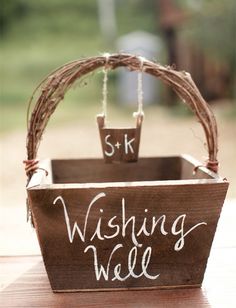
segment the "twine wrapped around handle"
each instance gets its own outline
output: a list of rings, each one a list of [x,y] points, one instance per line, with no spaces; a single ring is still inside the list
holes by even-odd
[[[177,71],[173,69],[145,59],[135,55],[121,53],[119,54],[111,54],[109,57],[103,56],[92,57],[74,61],[64,65],[47,76],[39,85],[35,90],[29,102],[27,117],[28,123],[27,148],[27,160],[36,160],[38,149],[43,133],[50,118],[57,106],[64,97],[65,93],[70,89],[76,80],[93,71],[101,67],[109,66],[109,69],[115,69],[119,67],[125,67],[131,71],[142,71],[160,79],[171,87],[186,104],[192,109],[202,126],[205,134],[208,150],[208,161],[205,166],[214,172],[218,172],[218,165],[217,154],[218,150],[217,137],[217,126],[215,118],[209,106],[203,98],[191,77],[190,74],[183,71]],[[35,104],[29,120],[30,110],[33,100]],[[30,179],[32,172],[27,173]],[[38,94],[35,100],[36,92]]]

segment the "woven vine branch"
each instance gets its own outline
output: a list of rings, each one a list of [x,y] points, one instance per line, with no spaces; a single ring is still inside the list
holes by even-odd
[[[115,69],[119,67],[125,67],[131,71],[140,71],[140,63],[142,60],[142,70],[151,75],[160,79],[171,87],[178,94],[182,101],[190,107],[196,115],[204,130],[207,143],[209,157],[206,166],[212,171],[217,172],[218,168],[217,154],[218,150],[217,137],[217,127],[215,118],[209,106],[203,98],[188,72],[180,71],[176,71],[170,67],[166,67],[139,57],[135,55],[120,53],[122,54],[113,54],[109,56],[99,56],[77,60],[62,66],[47,76],[38,86],[35,90],[29,102],[27,117],[28,124],[27,149],[28,160],[32,160],[36,159],[38,149],[43,133],[50,118],[57,106],[64,97],[66,92],[72,87],[75,81],[93,71],[106,65],[111,69]],[[30,118],[30,110],[33,102],[35,103]]]

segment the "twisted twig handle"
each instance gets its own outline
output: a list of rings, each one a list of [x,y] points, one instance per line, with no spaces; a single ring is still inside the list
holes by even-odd
[[[182,71],[176,71],[170,67],[166,67],[142,58],[142,67],[139,56],[121,53],[110,55],[108,59],[104,56],[93,57],[74,61],[59,68],[46,77],[35,90],[29,102],[28,115],[27,155],[28,161],[36,158],[38,149],[42,135],[50,117],[55,110],[60,101],[63,99],[65,94],[75,81],[85,75],[101,67],[107,66],[111,69],[115,69],[122,66],[127,68],[132,71],[140,71],[140,67],[147,73],[159,78],[172,87],[182,100],[193,110],[204,130],[207,143],[209,157],[206,165],[211,171],[218,172],[218,167],[217,154],[218,150],[217,139],[217,127],[215,118],[209,106],[203,98],[192,79],[189,73]],[[37,91],[39,91],[39,95],[37,99],[29,120],[29,113],[31,104]]]

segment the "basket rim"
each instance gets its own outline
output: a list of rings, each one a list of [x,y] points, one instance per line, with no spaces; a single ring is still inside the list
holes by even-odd
[[[188,154],[180,154],[182,155],[167,156],[153,157],[155,156],[141,157],[139,158],[140,160],[145,159],[153,159],[158,158],[162,159],[169,158],[181,158],[190,163],[193,167],[193,169],[196,167],[205,174],[211,178],[205,179],[188,179],[166,180],[135,181],[121,181],[106,182],[70,183],[52,183],[52,175],[49,171],[49,176],[46,175],[45,171],[49,164],[53,161],[74,161],[78,160],[82,161],[89,160],[103,161],[103,158],[77,158],[65,159],[61,158],[51,159],[51,158],[40,160],[39,163],[40,168],[33,175],[26,188],[29,191],[34,190],[57,189],[69,189],[110,188],[114,187],[123,188],[142,187],[153,186],[166,186],[175,185],[179,186],[194,185],[198,184],[200,185],[226,183],[224,184],[228,184],[227,180],[216,173],[203,166],[199,161]]]

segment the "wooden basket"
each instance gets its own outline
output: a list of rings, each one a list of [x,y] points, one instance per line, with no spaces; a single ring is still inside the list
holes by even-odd
[[[217,224],[229,183],[217,174],[217,132],[214,116],[196,88],[189,74],[175,71],[144,59],[142,69],[168,83],[193,110],[203,126],[206,136],[209,154],[209,160],[205,168],[189,156],[140,158],[137,162],[129,163],[107,164],[101,159],[85,159],[41,160],[36,168],[28,168],[29,181],[27,187],[29,205],[38,237],[44,262],[53,292],[61,292],[158,288],[197,287],[201,285]],[[140,70],[139,57],[125,54],[110,55],[108,62],[104,56],[76,61],[60,68],[46,79],[43,83],[41,91],[29,121],[27,146],[28,154],[28,162],[35,162],[38,146],[44,129],[50,116],[63,96],[65,91],[77,79],[89,72],[108,63],[111,69],[121,66],[134,70]],[[71,76],[70,83],[65,83],[62,75]]]

